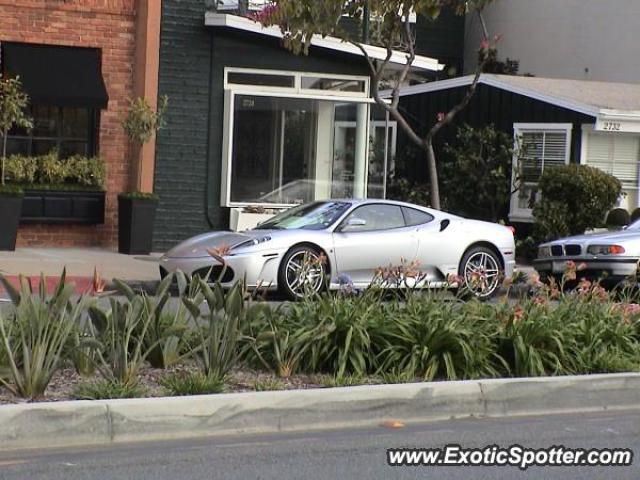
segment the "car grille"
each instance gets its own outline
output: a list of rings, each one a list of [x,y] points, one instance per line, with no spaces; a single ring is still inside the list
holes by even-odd
[[[581,254],[582,250],[582,249],[580,245],[568,244],[570,245],[565,245],[565,254],[568,256],[576,256]]]
[[[202,268],[194,272],[192,277],[199,276],[204,279],[209,275],[208,281],[212,283],[219,281],[223,283],[231,282],[234,278],[235,274],[233,270],[228,267],[224,271],[224,275],[221,279],[220,276],[223,272],[223,265],[214,265],[216,266]]]
[[[581,245],[573,244],[569,244],[567,245],[555,245],[551,246],[551,255],[556,257],[567,256],[578,256],[582,254],[582,249]]]
[[[551,254],[554,256],[563,256],[564,254],[563,247],[560,245],[553,245],[551,248]]]

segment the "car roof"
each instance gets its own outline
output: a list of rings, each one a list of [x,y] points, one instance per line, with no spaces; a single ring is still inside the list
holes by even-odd
[[[376,203],[377,204],[385,204],[405,206],[407,207],[423,209],[431,211],[429,207],[424,206],[395,200],[381,199],[370,198],[366,199],[342,198],[343,199],[338,198],[336,199],[329,199],[321,200],[319,201],[332,202],[343,202],[350,203],[353,205],[360,205]]]

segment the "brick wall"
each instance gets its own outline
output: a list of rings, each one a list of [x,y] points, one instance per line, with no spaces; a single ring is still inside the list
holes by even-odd
[[[98,48],[102,51],[102,72],[109,97],[108,110],[101,110],[98,140],[99,155],[107,164],[107,192],[105,224],[96,226],[54,225],[20,225],[17,246],[100,246],[111,247],[117,244],[117,193],[128,188],[130,170],[128,141],[119,123],[126,113],[128,101],[133,95],[133,72],[135,45],[135,0],[0,0],[0,42],[5,41]]]

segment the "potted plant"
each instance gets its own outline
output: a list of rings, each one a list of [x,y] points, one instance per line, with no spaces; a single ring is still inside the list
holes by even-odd
[[[140,171],[140,162],[132,162],[137,165],[138,170],[136,184],[131,191],[122,193],[118,197],[118,222],[119,227],[118,236],[118,249],[120,253],[129,254],[149,254],[152,248],[153,234],[158,197],[151,192],[142,192],[139,187]],[[144,98],[137,98],[131,102],[129,112],[122,125],[131,142],[139,148],[151,139],[155,133],[165,126],[164,114],[168,104],[168,97],[162,96],[159,101],[158,107],[155,112]]]
[[[28,129],[32,128],[32,121],[25,112],[28,102],[28,97],[22,90],[22,86],[19,77],[13,78],[0,78],[0,131],[2,135],[2,149],[0,195],[0,250],[15,250],[18,226],[21,214],[23,191],[19,186],[6,184],[5,173],[5,165],[7,149],[7,137],[9,130],[15,126]]]

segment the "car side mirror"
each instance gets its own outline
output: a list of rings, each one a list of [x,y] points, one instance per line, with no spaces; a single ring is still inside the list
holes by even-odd
[[[345,232],[353,230],[355,230],[359,227],[362,227],[367,225],[367,223],[365,219],[354,217],[352,217],[347,220],[345,224],[341,227],[340,231]]]
[[[440,222],[440,232],[444,231],[449,225],[450,224],[450,220],[449,219],[445,219]]]

